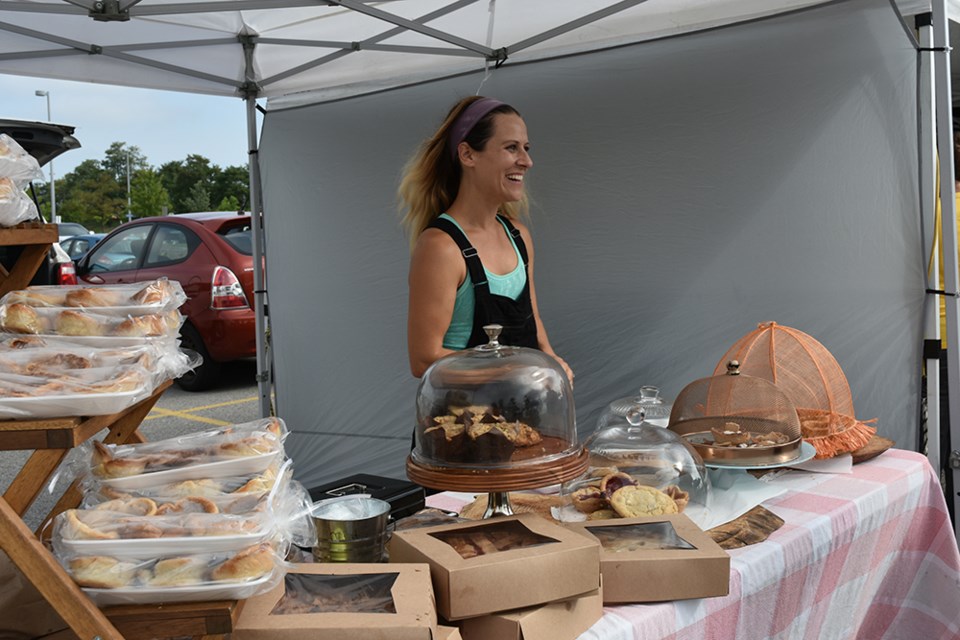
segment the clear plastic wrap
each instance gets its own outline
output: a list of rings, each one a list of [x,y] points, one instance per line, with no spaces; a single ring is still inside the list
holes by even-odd
[[[202,359],[197,353],[181,351],[174,340],[158,341],[131,340],[135,344],[104,347],[45,337],[0,334],[0,416],[20,418],[35,418],[110,414],[124,409],[153,391],[161,381],[177,378],[198,365]],[[144,375],[129,374],[130,367],[139,367]]]
[[[0,372],[0,419],[44,418],[70,416],[109,415],[124,409],[149,396],[159,381],[155,372],[151,372],[139,365],[118,365],[59,371],[57,375],[21,375],[13,373]]]
[[[164,313],[178,308],[188,299],[179,282],[161,278],[153,281],[114,285],[36,286],[10,292],[0,298],[0,305],[23,304],[30,307],[81,308],[103,315],[135,316]]]
[[[10,178],[0,176],[0,226],[9,227],[39,217],[36,205],[24,191]]]
[[[38,161],[24,150],[22,146],[7,134],[0,133],[0,177],[8,178],[19,187],[23,186],[35,180],[40,180],[44,177]]]
[[[281,565],[285,550],[284,546],[269,542],[261,542],[230,552],[192,553],[184,551],[141,559],[118,558],[108,554],[98,555],[68,554],[58,555],[58,559],[69,574],[98,605],[159,603],[248,598],[273,588],[283,576]]]
[[[233,476],[263,471],[283,455],[283,442],[288,432],[282,420],[278,418],[267,418],[256,421],[203,431],[185,436],[152,442],[126,445],[106,445],[94,440],[88,471],[113,488],[122,491],[137,489],[185,480]]]
[[[134,506],[139,505],[149,510],[154,503],[159,514],[208,511],[233,516],[243,516],[267,521],[272,532],[283,539],[302,547],[312,547],[316,542],[316,532],[310,512],[311,500],[308,492],[300,483],[292,479],[292,461],[287,460],[281,465],[273,465],[260,473],[226,478],[207,478],[183,481],[126,492],[118,490],[90,475],[81,485],[84,492],[82,507],[89,510],[109,509],[111,504]]]
[[[44,307],[35,307],[20,303],[0,304],[0,329],[12,333],[77,337],[153,338],[160,337],[176,338],[184,319],[177,309],[140,315],[123,315],[119,312],[107,314],[91,311],[84,308]]]

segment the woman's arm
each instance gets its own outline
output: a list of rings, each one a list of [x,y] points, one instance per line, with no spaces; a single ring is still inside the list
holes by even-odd
[[[419,378],[433,362],[453,351],[442,347],[443,338],[449,326],[453,313],[457,289],[466,277],[466,268],[461,254],[454,241],[445,233],[436,229],[427,229],[420,236],[412,254],[408,281],[409,289],[408,312],[408,351],[411,373]]]
[[[534,282],[534,250],[532,238],[526,226],[517,221],[513,221],[514,225],[519,229],[528,253],[528,272],[530,296],[537,329],[538,345],[541,350],[555,358],[567,374],[571,384],[573,384],[574,374],[568,364],[554,352],[539,313]]]

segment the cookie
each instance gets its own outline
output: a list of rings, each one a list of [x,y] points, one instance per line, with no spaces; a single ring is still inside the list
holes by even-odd
[[[614,511],[623,517],[635,517],[678,513],[677,505],[672,498],[659,490],[645,486],[634,485],[623,487],[614,492],[609,500]]]

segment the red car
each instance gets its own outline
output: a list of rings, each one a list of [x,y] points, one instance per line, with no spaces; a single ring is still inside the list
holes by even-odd
[[[177,380],[180,387],[190,391],[209,388],[216,382],[221,363],[256,356],[253,267],[251,219],[249,215],[229,212],[210,212],[143,218],[120,225],[77,263],[77,276],[81,282],[96,284],[124,283],[151,280],[164,276],[180,283],[189,299],[180,309],[186,319],[181,331],[182,346],[199,352],[203,357],[203,365]]]

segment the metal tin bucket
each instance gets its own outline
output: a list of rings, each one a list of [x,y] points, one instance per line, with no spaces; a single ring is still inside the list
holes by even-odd
[[[388,534],[391,507],[388,502],[365,495],[352,495],[320,501],[314,504],[311,513],[317,532],[317,545],[313,550],[314,558],[320,562],[381,562],[384,558],[384,549]]]

